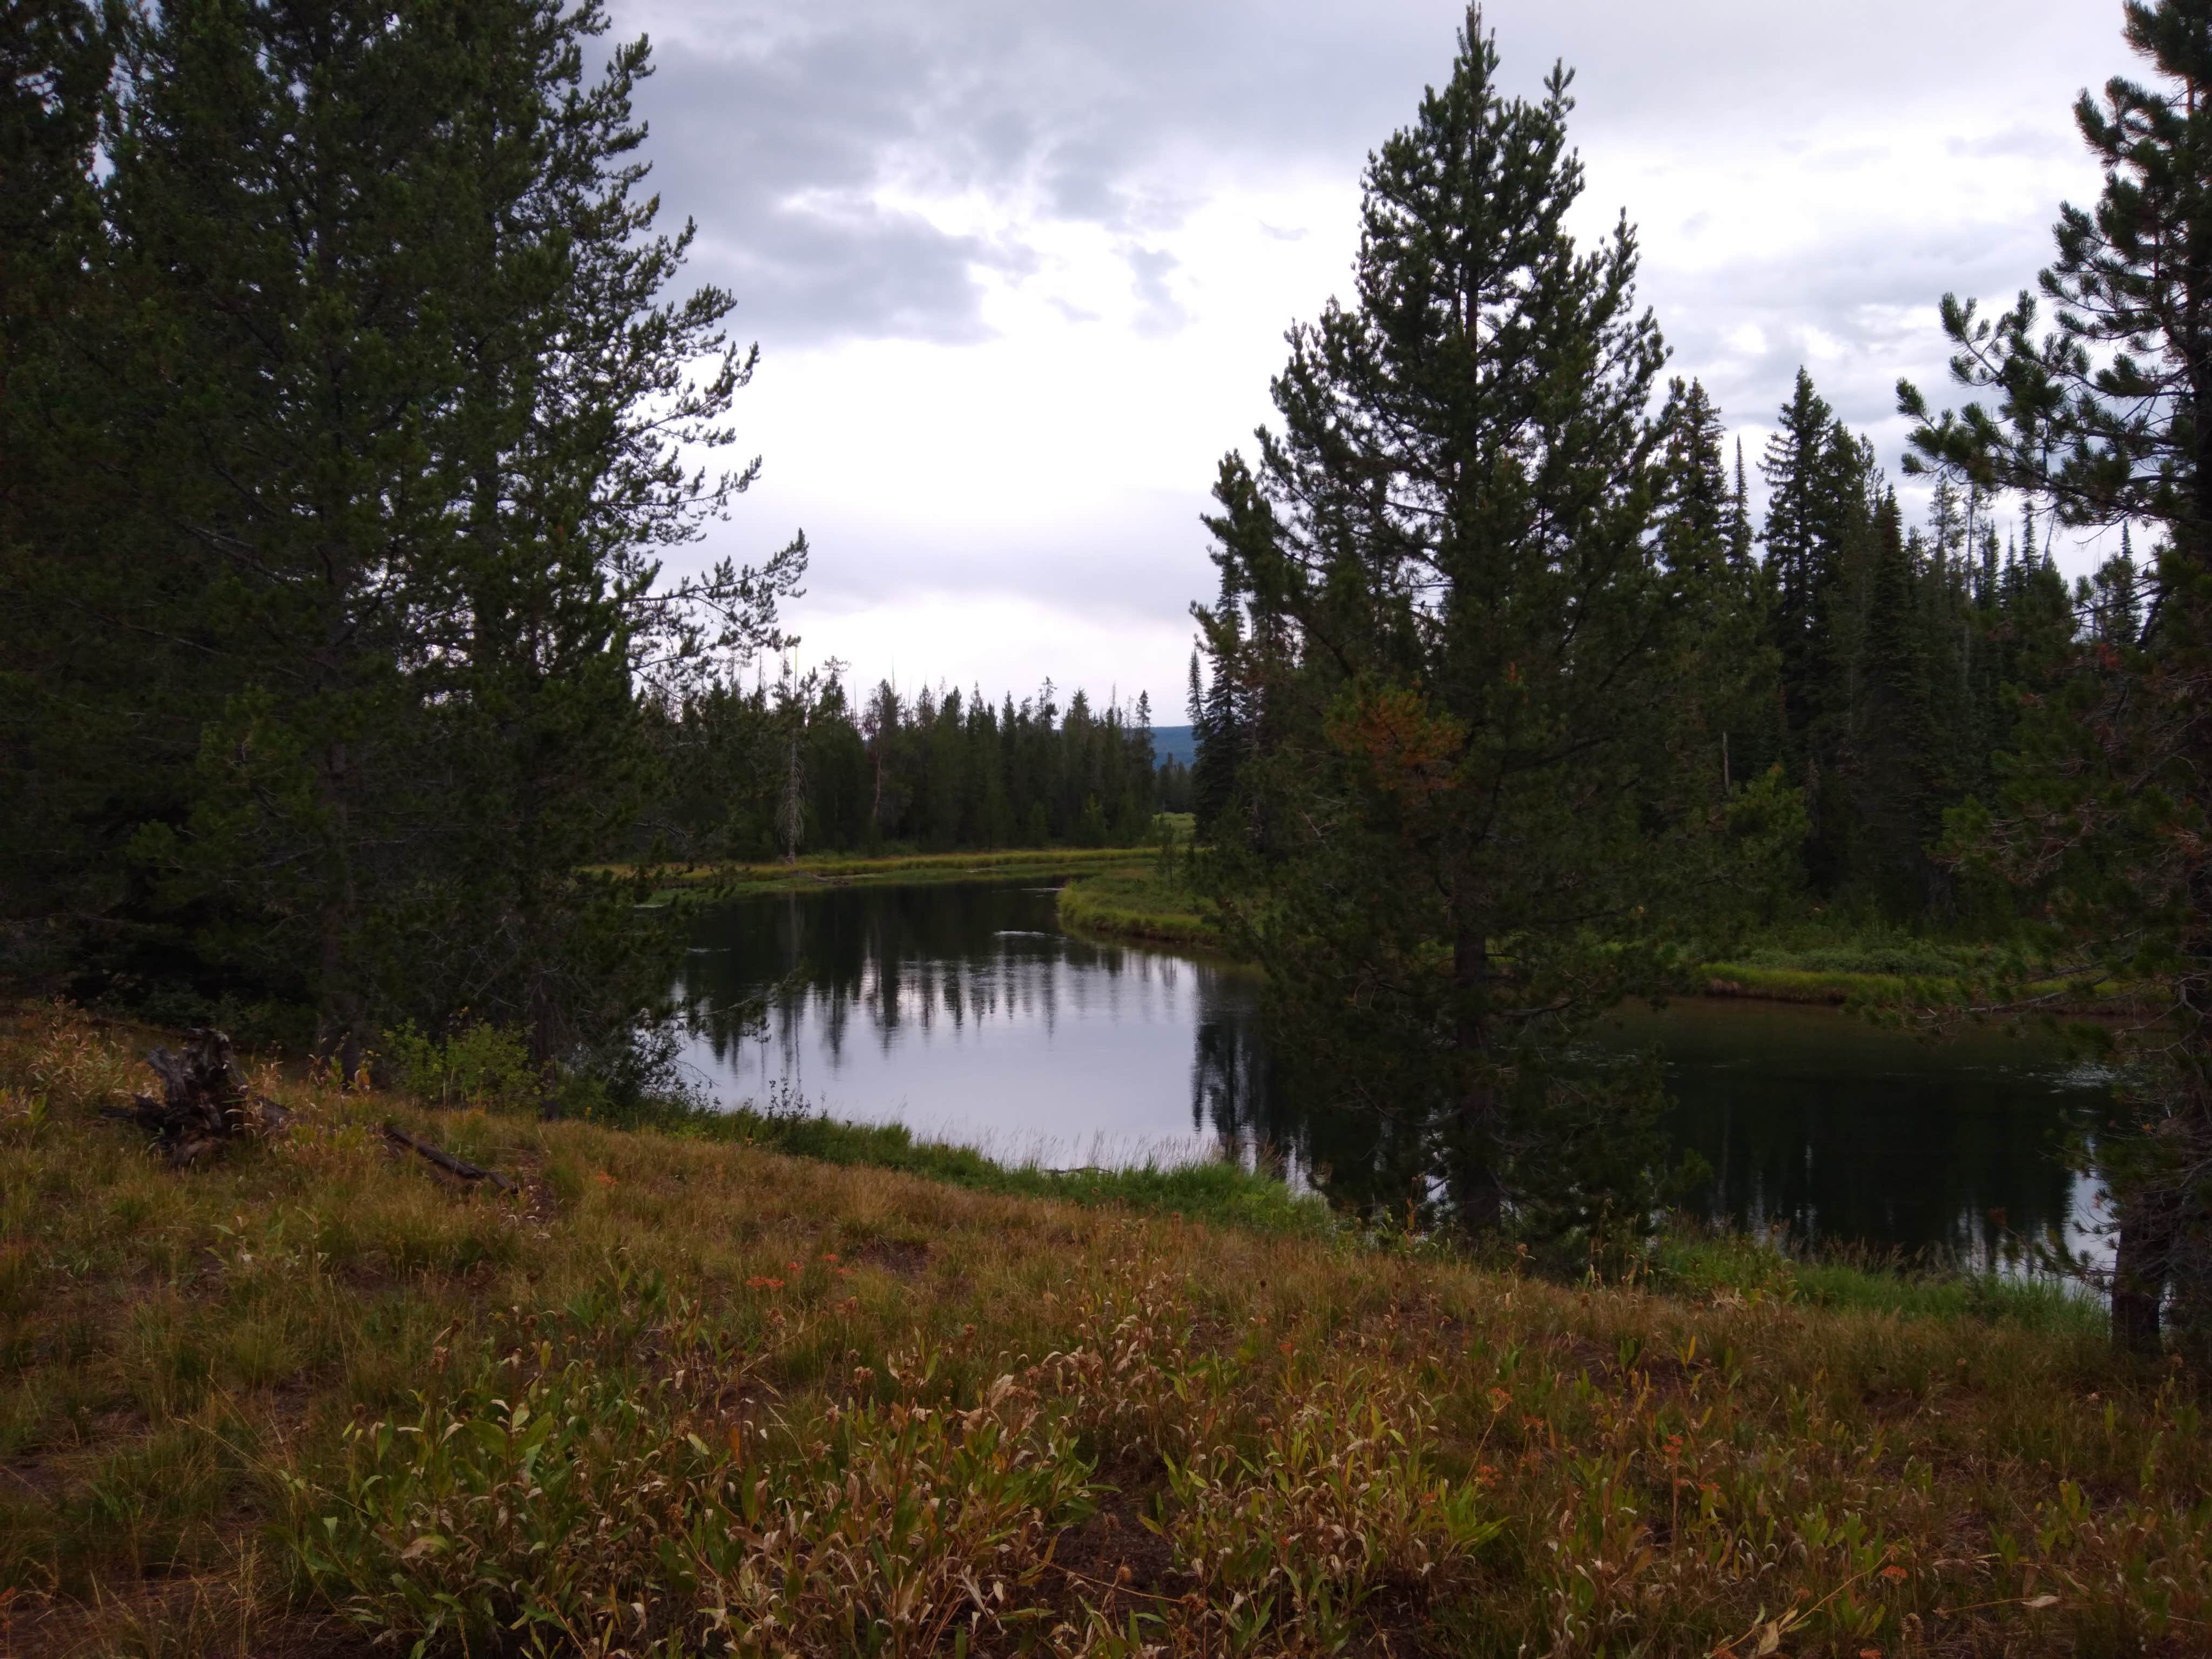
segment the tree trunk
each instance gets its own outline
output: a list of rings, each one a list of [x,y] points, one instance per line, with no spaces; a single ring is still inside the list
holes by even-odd
[[[2151,1219],[2122,1206],[2112,1296],[2112,1334],[2115,1351],[2124,1354],[2154,1356],[2161,1350],[2161,1313],[2166,1277],[2163,1244]]]
[[[1500,1110],[1493,1080],[1489,1074],[1488,1027],[1485,1014],[1488,973],[1486,931],[1463,901],[1455,936],[1454,979],[1459,1001],[1455,1044],[1460,1057],[1462,1090],[1457,1108],[1462,1143],[1462,1188],[1456,1195],[1462,1225],[1472,1234],[1494,1234],[1503,1226],[1505,1197],[1500,1166]]]

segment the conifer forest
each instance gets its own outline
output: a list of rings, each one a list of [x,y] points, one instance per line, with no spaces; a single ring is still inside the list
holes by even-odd
[[[1572,71],[1523,74],[1505,6],[1473,7],[1359,174],[1356,258],[1286,331],[1261,426],[1193,476],[1191,641],[1181,684],[918,680],[808,653],[809,586],[841,557],[762,499],[781,439],[747,414],[762,358],[640,112],[656,55],[590,0],[13,0],[0,17],[0,1649],[216,1652],[118,1637],[108,1604],[170,1629],[189,1583],[304,1653],[334,1629],[428,1653],[1080,1654],[2197,1652],[2212,1612],[2201,1390],[2212,1354],[2212,0],[2133,0],[2070,124],[2100,180],[2007,296],[1928,292],[1948,372],[1895,384],[1887,453],[1808,364],[1776,407],[1723,409],[1645,300],[1636,204],[1589,235]],[[1972,1152],[2050,1199],[2035,1237],[1965,1175],[1924,1250],[1815,1233],[1847,1206],[1736,1117],[1701,1144],[1671,1009],[1756,1023],[1794,992],[1827,1042],[2016,1040],[2071,1103],[2046,1145]],[[1143,1073],[1205,1156],[1008,1153],[1024,1132]],[[993,1106],[979,1060],[1001,1026],[1052,1057],[1012,1129],[933,1140],[908,1090]],[[1776,1121],[1823,1082],[1803,1060],[1769,1081]],[[848,1121],[836,1088],[889,1079]]]

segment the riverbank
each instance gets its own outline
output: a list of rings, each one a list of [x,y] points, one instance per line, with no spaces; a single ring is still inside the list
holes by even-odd
[[[873,1165],[896,1148],[867,1131],[815,1158],[774,1149],[815,1129],[763,1117],[714,1139],[684,1121],[632,1130],[349,1095],[261,1067],[256,1081],[295,1115],[278,1139],[174,1171],[98,1109],[148,1078],[123,1032],[34,1010],[0,1030],[0,1620],[7,1652],[365,1652],[374,1636],[481,1651],[520,1620],[555,1651],[772,1641],[780,1652],[1073,1652],[1364,1651],[1970,1652],[2190,1651],[2212,1609],[2206,1528],[2212,1459],[2199,1406],[2178,1378],[2112,1359],[2094,1318],[2052,1298],[1821,1306],[1789,1262],[1736,1242],[1698,1247],[1635,1287],[1560,1286],[1264,1215],[1221,1225],[1174,1212],[1171,1189],[1080,1203]],[[514,1182],[467,1189],[379,1133],[386,1121]]]
[[[1966,1001],[1972,977],[1985,971],[1996,947],[1883,937],[1833,939],[1802,927],[1780,930],[1723,959],[1697,963],[1687,973],[1685,989],[1691,994],[1813,1005],[1896,1006]],[[1133,856],[1130,863],[1107,870],[1076,872],[1060,890],[1057,909],[1061,924],[1078,933],[1224,953],[1228,945],[1201,901],[1187,884]],[[2095,1000],[2073,1004],[2072,1012],[2116,1016],[2142,1011],[2148,1000],[2115,986],[2103,988]]]
[[[1159,873],[1155,862],[1079,875],[1060,889],[1056,911],[1060,923],[1073,931],[1215,952],[1226,952],[1226,944],[1195,894],[1185,884]]]
[[[714,862],[656,867],[653,875],[664,895],[685,898],[728,898],[847,886],[937,884],[977,880],[1050,879],[1143,866],[1157,854],[1146,848],[1066,847],[987,852],[893,854],[878,856],[806,854],[793,862]],[[610,873],[629,873],[625,867],[606,866]]]

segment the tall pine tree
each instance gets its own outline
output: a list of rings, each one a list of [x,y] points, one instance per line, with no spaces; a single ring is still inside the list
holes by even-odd
[[[1635,238],[1625,222],[1590,252],[1578,251],[1563,225],[1583,184],[1565,139],[1568,76],[1557,70],[1533,103],[1498,91],[1496,52],[1477,9],[1469,12],[1451,77],[1369,165],[1354,301],[1293,331],[1256,477],[1273,529],[1255,536],[1229,463],[1216,532],[1226,592],[1260,600],[1284,618],[1289,670],[1278,669],[1282,737],[1253,769],[1284,830],[1240,925],[1267,967],[1279,1030],[1318,1088],[1388,1122],[1413,1171],[1443,1170],[1458,1224],[1481,1233],[1511,1224],[1543,1236],[1640,1228],[1649,1206],[1649,1089],[1560,1081],[1565,1045],[1582,1021],[1637,982],[1642,956],[1593,943],[1630,938],[1655,896],[1651,823],[1678,805],[1683,775],[1665,735],[1694,607],[1689,579],[1662,558],[1655,531],[1666,433],[1649,408],[1664,352],[1654,324],[1634,308]]]

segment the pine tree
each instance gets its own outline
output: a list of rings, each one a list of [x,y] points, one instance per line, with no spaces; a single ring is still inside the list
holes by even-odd
[[[1251,733],[1238,678],[1245,641],[1243,608],[1235,581],[1235,563],[1224,562],[1222,590],[1212,611],[1193,607],[1205,633],[1205,648],[1211,663],[1210,677],[1193,724],[1196,750],[1193,771],[1193,801],[1200,837],[1209,840],[1234,830],[1229,821],[1241,770],[1249,753]],[[1249,475],[1224,462],[1223,481],[1217,485],[1217,499],[1222,499],[1225,515],[1217,522],[1217,534],[1245,534],[1243,514],[1251,510],[1256,499]]]
[[[284,9],[185,0],[117,15],[118,86],[96,202],[104,223],[77,275],[81,295],[128,291],[133,305],[73,337],[70,374],[100,395],[86,456],[106,469],[96,534],[48,538],[9,577],[46,617],[64,594],[89,643],[75,661],[40,665],[45,689],[137,731],[158,791],[137,801],[133,855],[160,885],[118,908],[169,925],[192,948],[165,965],[214,989],[313,1006],[320,1048],[348,1060],[388,1021],[471,1016],[521,1025],[548,1066],[624,1049],[664,975],[631,899],[577,872],[620,848],[648,793],[640,685],[680,702],[684,665],[763,646],[805,556],[800,543],[763,568],[662,584],[657,560],[750,480],[749,469],[702,481],[679,450],[724,441],[719,416],[750,368],[716,335],[731,301],[714,289],[665,302],[686,238],[653,235],[629,95],[647,63],[641,45],[619,48],[602,80],[586,82],[582,52],[605,26],[597,9],[527,0]],[[125,684],[87,670],[105,652],[161,665]]]
[[[1802,781],[1812,823],[1808,851],[1808,874],[1818,889],[1833,895],[1850,882],[1855,810],[1845,775],[1869,576],[1873,564],[1872,453],[1835,416],[1801,368],[1790,402],[1783,408],[1760,465],[1771,491],[1764,536],[1770,639],[1777,654],[1783,764],[1790,776]]]
[[[1899,387],[1919,466],[1948,469],[1984,488],[2022,489],[2051,526],[2154,525],[2160,534],[2149,585],[2154,622],[2133,647],[2114,638],[2050,649],[1994,811],[1961,814],[1953,823],[1954,847],[2008,875],[2044,906],[2086,981],[2107,977],[2172,987],[2167,1031],[2132,1048],[2136,1077],[2121,1114],[2100,1139],[2100,1165],[2117,1202],[2118,1232],[2112,1301],[2115,1342],[2127,1350],[2155,1350],[2169,1287],[2185,1341],[2212,1349],[2212,888],[2205,780],[2212,775],[2212,444],[2200,411],[2212,401],[2212,0],[2130,0],[2124,34],[2156,75],[2149,86],[2117,76],[2075,104],[2076,123],[2106,181],[2094,211],[2065,204],[2055,229],[2057,257],[2039,283],[2054,313],[2048,331],[2030,294],[1994,319],[1947,295],[1942,307],[1959,382],[1996,400],[1936,418],[1909,382]],[[2030,530],[2014,600],[2030,635],[2051,642],[2051,588],[2066,600]]]
[[[0,12],[0,970],[47,969],[72,959],[81,969],[107,928],[78,930],[70,919],[111,914],[121,895],[122,845],[142,813],[173,807],[182,781],[179,751],[118,712],[127,687],[167,682],[172,655],[154,640],[125,655],[94,618],[104,595],[82,580],[82,562],[103,543],[111,453],[100,429],[100,391],[82,370],[86,348],[113,329],[114,291],[93,277],[99,243],[99,191],[94,174],[113,45],[99,8],[79,0],[22,0]]]
[[[1870,582],[1858,697],[1852,710],[1850,775],[1860,866],[1866,885],[1895,913],[1911,917],[1926,908],[1930,872],[1926,853],[1938,833],[1942,786],[1937,751],[1942,739],[1935,714],[1928,642],[1923,629],[1915,568],[1894,494],[1890,493],[1877,514],[1878,543]]]
[[[185,823],[155,825],[138,842],[143,858],[168,874],[172,900],[201,910],[203,951],[275,985],[303,989],[318,1011],[319,1048],[354,1055],[374,1032],[383,944],[422,918],[405,914],[443,826],[418,757],[430,734],[427,708],[407,689],[408,665],[422,659],[420,575],[450,568],[452,526],[464,493],[465,364],[447,308],[467,292],[500,180],[478,175],[477,131],[440,118],[468,106],[492,112],[517,91],[508,64],[488,64],[453,12],[411,14],[397,27],[383,7],[343,6],[310,15],[187,1],[132,17],[124,36],[122,117],[111,137],[106,206],[118,281],[153,300],[108,353],[117,427],[140,459],[125,487],[152,523],[107,579],[132,629],[203,641],[222,715],[211,725]],[[128,566],[142,559],[191,571],[198,601],[165,617],[149,615]]]
[[[1596,933],[1633,934],[1636,907],[1656,897],[1647,815],[1672,805],[1677,775],[1656,738],[1692,603],[1652,534],[1664,433],[1647,405],[1664,354],[1654,325],[1633,308],[1636,241],[1625,222],[1594,252],[1578,253],[1561,223],[1583,185],[1565,140],[1567,75],[1555,70],[1540,102],[1506,99],[1495,87],[1496,49],[1471,10],[1451,77],[1369,165],[1354,303],[1292,330],[1291,361],[1273,386],[1280,432],[1263,431],[1258,480],[1275,526],[1265,538],[1241,533],[1232,459],[1216,532],[1225,599],[1267,596],[1295,637],[1280,750],[1258,762],[1254,783],[1278,805],[1285,837],[1241,925],[1267,965],[1279,1033],[1337,1102],[1384,1114],[1442,1152],[1457,1221],[1479,1232],[1511,1223],[1541,1237],[1640,1229],[1649,1194],[1648,1091],[1557,1087],[1564,1045],[1579,1021],[1633,981],[1638,954],[1590,947]]]

